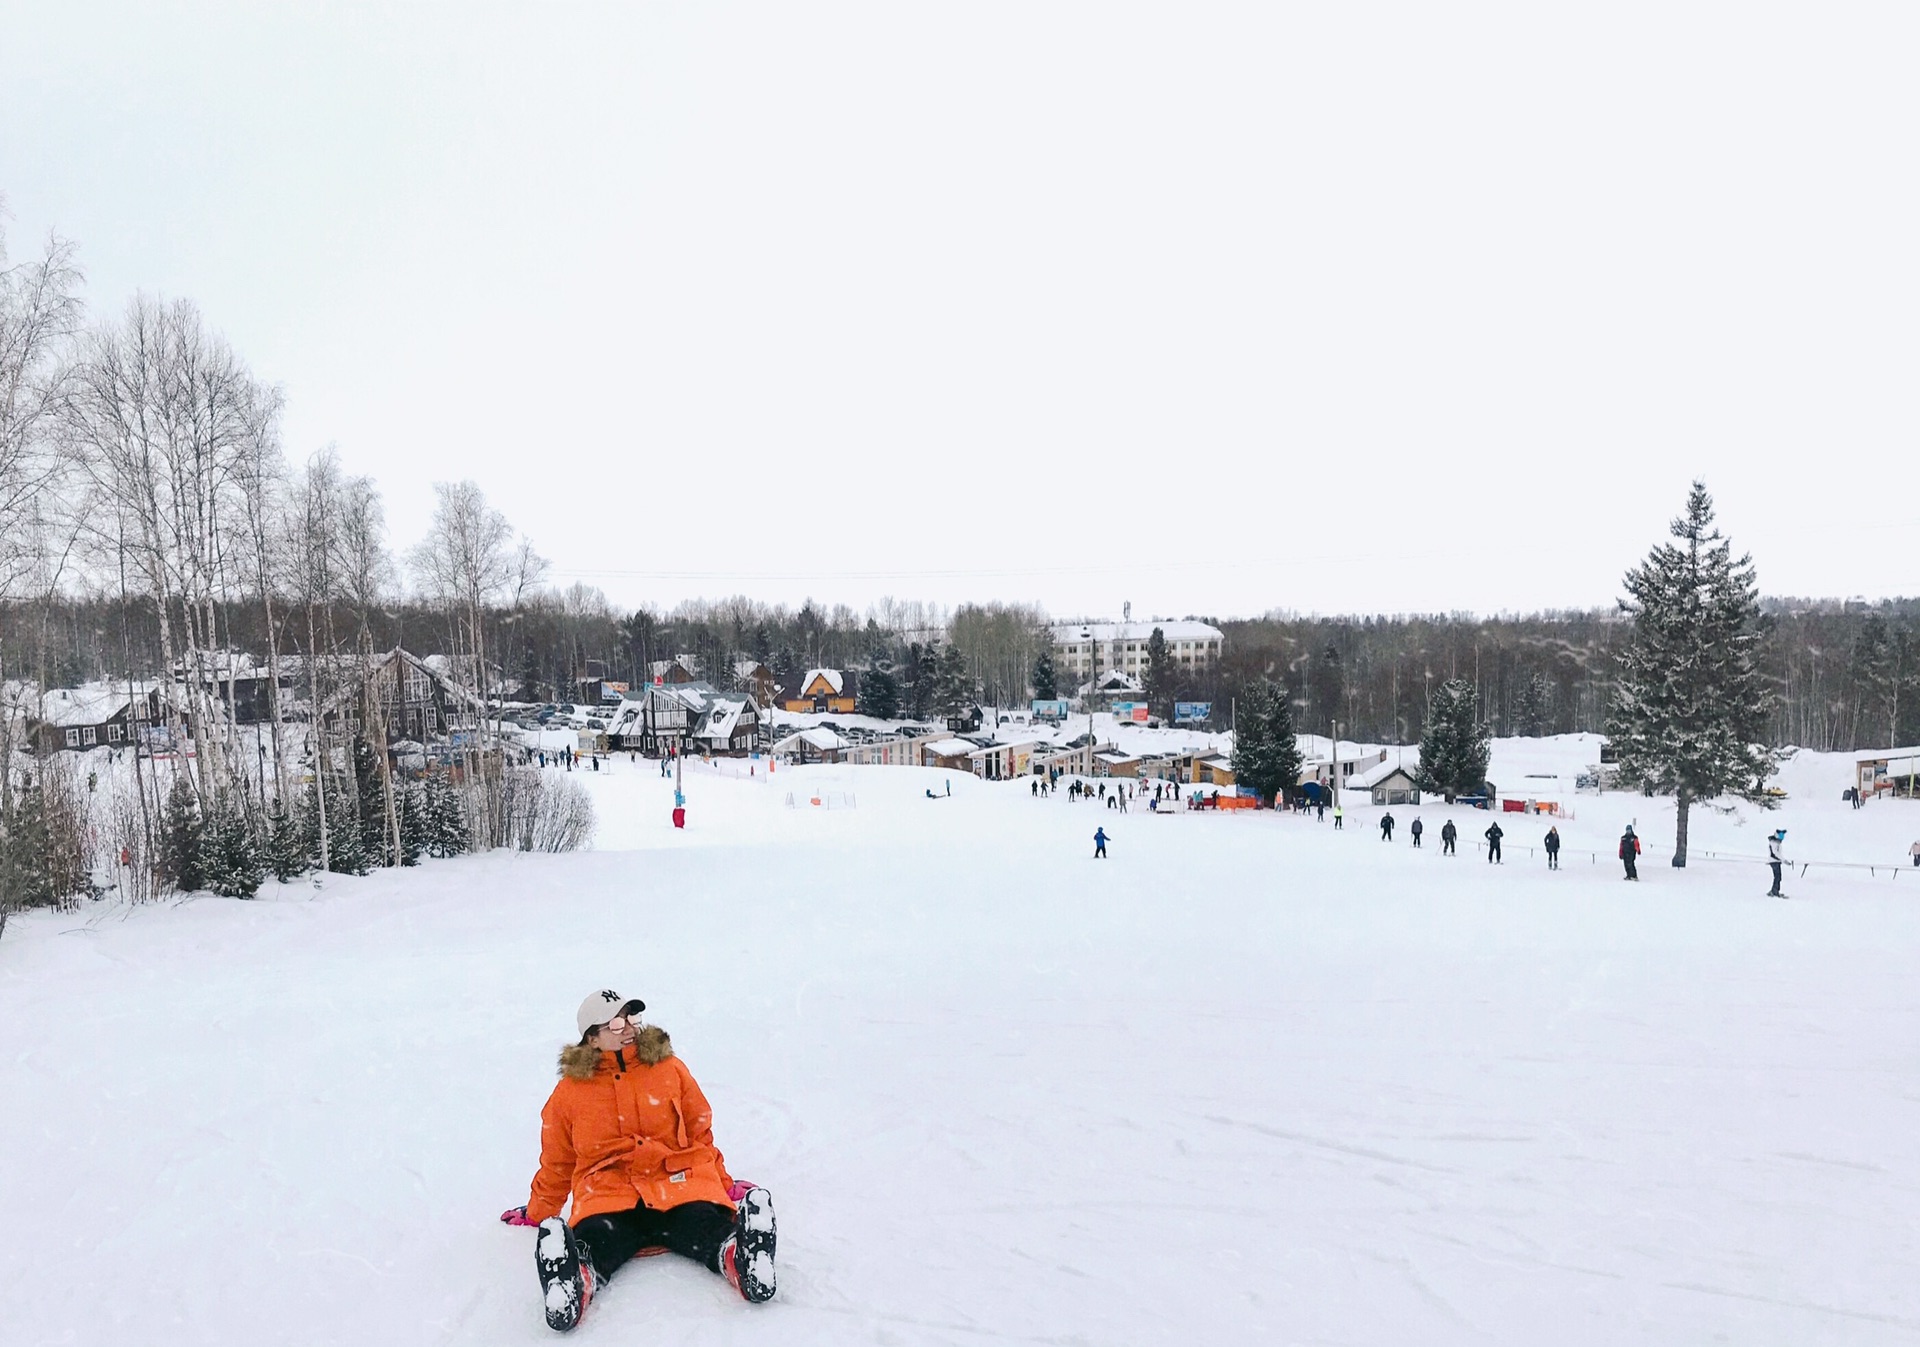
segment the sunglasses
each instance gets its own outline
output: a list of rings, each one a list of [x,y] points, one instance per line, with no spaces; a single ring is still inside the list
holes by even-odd
[[[638,1014],[646,1009],[644,1003],[637,1000],[630,1000],[623,1005],[619,1015],[596,1027],[596,1031],[608,1029],[617,1031],[625,1029],[630,1025],[638,1028]]]

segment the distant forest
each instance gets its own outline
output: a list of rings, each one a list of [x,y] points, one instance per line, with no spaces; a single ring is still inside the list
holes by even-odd
[[[1169,675],[1149,692],[1164,711],[1174,699],[1213,702],[1215,727],[1225,727],[1241,688],[1264,676],[1286,684],[1302,731],[1325,733],[1337,718],[1343,736],[1375,742],[1418,742],[1431,689],[1456,676],[1478,686],[1485,717],[1498,735],[1599,731],[1627,618],[1605,610],[1497,617],[1451,616],[1322,617],[1275,613],[1252,619],[1207,618],[1227,634],[1219,666]],[[565,591],[534,591],[515,606],[489,609],[487,646],[507,687],[521,697],[570,700],[573,681],[590,670],[637,684],[650,661],[689,656],[702,676],[726,685],[738,660],[758,660],[785,677],[812,667],[888,668],[908,690],[948,643],[963,655],[977,693],[986,704],[1021,705],[1033,694],[1033,665],[1047,645],[1048,616],[1034,608],[993,604],[943,608],[889,600],[866,611],[809,603],[797,609],[740,598],[618,613],[596,589],[577,585]],[[1838,750],[1920,742],[1920,599],[1877,602],[1765,599],[1760,662],[1777,686],[1774,744]],[[0,607],[0,659],[7,675],[43,678],[46,686],[68,686],[103,677],[155,677],[162,665],[158,621],[152,600],[63,595]],[[367,611],[373,644],[426,654],[449,650],[455,641],[442,605],[396,599]],[[257,655],[268,649],[261,603],[241,600],[221,608],[224,642]],[[280,650],[299,649],[303,631],[281,633]]]

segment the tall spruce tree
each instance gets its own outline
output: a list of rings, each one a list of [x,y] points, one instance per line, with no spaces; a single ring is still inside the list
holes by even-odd
[[[1146,697],[1154,714],[1170,720],[1172,713],[1172,705],[1177,689],[1177,666],[1162,628],[1155,626],[1148,639],[1143,683]]]
[[[943,717],[956,718],[970,710],[977,702],[977,691],[964,655],[957,646],[949,644],[940,649],[937,658],[935,681],[935,711]]]
[[[1249,685],[1236,708],[1234,744],[1231,760],[1236,782],[1255,791],[1263,803],[1272,804],[1277,792],[1297,787],[1302,767],[1302,758],[1294,728],[1291,701],[1286,689],[1267,678]]]
[[[1415,779],[1422,790],[1441,794],[1449,804],[1459,795],[1478,793],[1485,785],[1490,753],[1491,730],[1480,717],[1478,689],[1465,679],[1450,679],[1437,688],[1432,696],[1420,749],[1420,765]]]
[[[901,697],[899,681],[893,671],[891,661],[883,655],[874,658],[869,668],[860,675],[855,707],[861,714],[884,720],[894,720],[900,713]]]
[[[1034,698],[1044,700],[1052,700],[1058,697],[1058,675],[1051,648],[1041,649],[1035,660],[1031,676]]]
[[[1766,782],[1780,759],[1764,742],[1774,696],[1754,662],[1754,649],[1762,629],[1752,557],[1733,558],[1730,541],[1715,527],[1712,499],[1699,480],[1689,492],[1685,513],[1669,526],[1674,542],[1658,544],[1623,580],[1629,596],[1619,606],[1634,618],[1632,638],[1622,658],[1606,725],[1622,785],[1677,798],[1675,868],[1686,865],[1690,808],[1694,802],[1732,795],[1771,809],[1778,801],[1766,794]]]

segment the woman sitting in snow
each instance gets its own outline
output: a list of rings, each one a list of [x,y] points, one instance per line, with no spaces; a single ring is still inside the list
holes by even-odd
[[[662,1029],[640,1023],[644,1004],[604,990],[587,997],[577,1012],[578,1042],[560,1051],[560,1079],[542,1112],[541,1159],[526,1206],[503,1214],[503,1222],[539,1226],[536,1253],[548,1324],[563,1332],[577,1325],[597,1287],[639,1251],[662,1246],[719,1272],[749,1302],[763,1302],[775,1294],[773,1209],[767,1191],[732,1180],[713,1141],[711,1106]],[[571,1225],[559,1216],[570,1195]]]

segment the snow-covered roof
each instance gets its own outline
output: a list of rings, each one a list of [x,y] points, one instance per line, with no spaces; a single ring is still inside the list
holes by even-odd
[[[715,697],[708,708],[702,721],[693,731],[695,738],[730,739],[749,704],[746,698]]]
[[[1411,778],[1419,769],[1419,752],[1417,748],[1397,749],[1384,750],[1386,758],[1364,771],[1357,772],[1345,782],[1345,788],[1359,790],[1368,789],[1401,771]]]
[[[127,683],[90,683],[77,688],[48,690],[37,713],[28,708],[45,724],[56,727],[100,725],[128,707],[133,698],[145,698],[155,689],[152,683],[135,681],[131,698]]]
[[[1890,759],[1909,759],[1920,756],[1920,746],[1905,747],[1859,751],[1855,755],[1856,762],[1877,762]]]
[[[956,757],[970,754],[978,746],[966,740],[953,737],[948,737],[924,744],[925,749],[941,757]]]
[[[199,650],[192,661],[204,678],[247,680],[267,677],[265,665],[246,652],[234,650]],[[175,659],[174,668],[176,677],[183,675],[189,664],[189,658],[183,654]]]
[[[1224,641],[1224,633],[1218,628],[1206,623],[1192,620],[1157,620],[1113,623],[1089,623],[1057,625],[1051,629],[1057,642],[1074,643],[1091,640],[1097,642],[1148,640],[1155,629],[1160,629],[1165,640],[1171,643],[1186,641]]]
[[[818,678],[824,680],[833,694],[838,695],[844,690],[844,675],[840,670],[827,668],[815,668],[807,670],[799,685],[802,692]]]
[[[817,727],[801,730],[782,739],[773,746],[775,751],[787,752],[803,743],[819,751],[837,751],[851,746],[851,742],[830,730]]]

